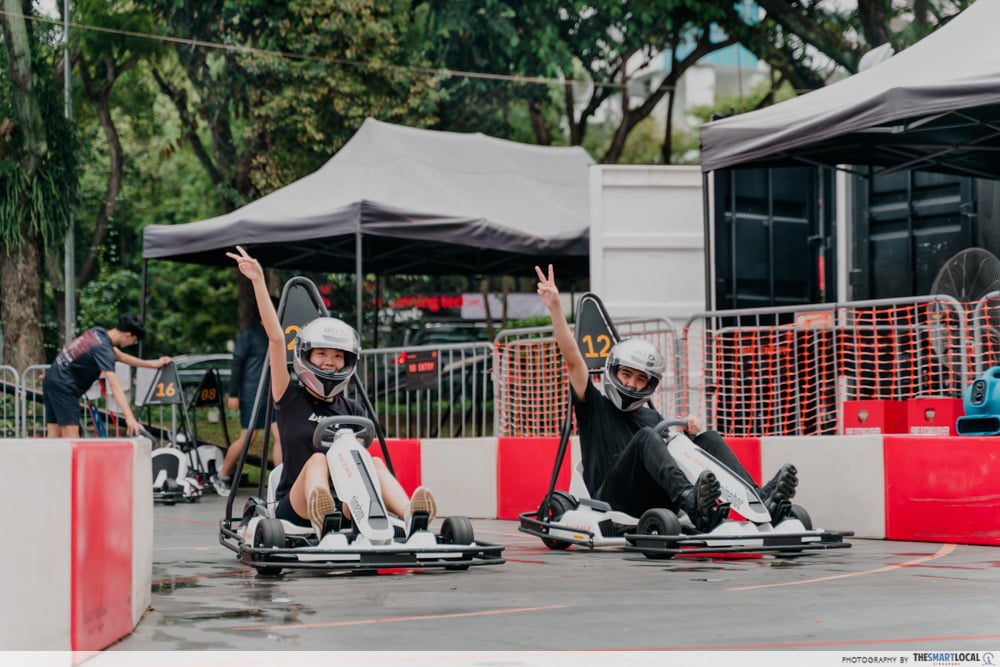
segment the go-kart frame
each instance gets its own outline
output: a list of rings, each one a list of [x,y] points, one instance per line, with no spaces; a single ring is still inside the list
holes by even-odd
[[[398,517],[388,517],[394,526],[394,535],[387,541],[369,540],[358,522],[346,519],[339,511],[329,515],[321,537],[311,528],[301,528],[273,517],[273,487],[267,492],[263,473],[256,494],[248,498],[240,516],[234,516],[233,507],[236,489],[228,496],[225,515],[218,526],[220,543],[237,554],[240,561],[255,568],[262,575],[279,575],[283,569],[364,571],[369,572],[392,569],[442,568],[452,570],[464,570],[476,565],[499,565],[504,563],[503,546],[480,541],[475,538],[471,522],[465,517],[447,517],[442,520],[440,532],[435,534],[427,526],[426,519],[412,531],[407,531]],[[297,277],[286,282],[277,309],[284,331],[297,331],[300,326],[318,316],[329,316],[316,287],[307,278]],[[379,442],[386,466],[394,473],[384,433],[363,386],[354,378],[351,385],[371,419],[366,419]],[[370,459],[366,451],[374,438],[370,437],[363,444],[352,436],[345,446],[353,449],[353,460]],[[317,426],[313,442],[327,446],[326,422],[350,421],[345,418],[329,418]],[[269,369],[265,365],[258,388],[258,396],[270,391]],[[233,479],[240,479],[247,452],[245,445],[233,474]],[[265,429],[261,461],[268,461],[269,431]],[[362,463],[358,468],[364,478],[372,472]],[[380,495],[375,491],[373,500],[385,512]],[[250,418],[254,424],[261,401],[255,401],[255,413]],[[377,482],[369,478],[368,487],[377,487]],[[271,402],[266,402],[267,412],[272,409]]]

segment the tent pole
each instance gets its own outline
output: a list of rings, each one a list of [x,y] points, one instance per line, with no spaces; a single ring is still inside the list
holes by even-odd
[[[141,280],[140,309],[140,318],[142,322],[146,323],[147,297],[147,281],[148,259],[144,258],[142,263]],[[142,339],[139,339],[138,344],[139,345],[138,352],[139,357],[141,358],[143,354],[143,343]]]
[[[362,337],[362,310],[363,306],[362,301],[363,288],[362,281],[362,234],[360,230],[356,232],[356,324],[358,335]]]

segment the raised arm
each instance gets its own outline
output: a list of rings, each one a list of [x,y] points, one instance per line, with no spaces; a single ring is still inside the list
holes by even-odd
[[[235,246],[238,253],[226,252],[227,256],[235,260],[241,273],[252,282],[255,296],[263,325],[269,341],[268,347],[272,397],[276,402],[283,396],[290,382],[290,376],[287,365],[286,344],[284,333],[274,307],[269,296],[263,271],[258,261],[250,256],[241,246]]]
[[[582,399],[585,393],[589,380],[589,376],[584,359],[566,319],[559,296],[559,292],[555,282],[553,267],[549,263],[547,276],[539,266],[535,267],[536,273],[539,279],[537,291],[539,296],[550,315],[556,340],[564,360],[570,385],[576,397]]]

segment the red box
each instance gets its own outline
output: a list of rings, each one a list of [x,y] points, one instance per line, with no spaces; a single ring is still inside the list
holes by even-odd
[[[895,400],[855,400],[843,402],[843,435],[885,434],[890,433],[898,434],[907,432],[908,419],[907,414],[907,402]]]
[[[964,415],[964,405],[962,399],[954,398],[918,398],[907,401],[907,418],[908,428],[907,432],[911,435],[934,435],[938,436],[957,435],[956,426],[957,418]]]

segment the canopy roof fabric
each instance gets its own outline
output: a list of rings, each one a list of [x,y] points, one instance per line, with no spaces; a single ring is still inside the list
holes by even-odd
[[[996,35],[1000,20],[1000,1],[980,0],[924,39],[874,67],[823,88],[761,110],[706,123],[701,130],[703,172],[725,168],[813,164],[824,165],[870,165],[894,170],[911,168],[988,178],[1000,178],[1000,63],[1000,42]]]
[[[143,257],[206,264],[231,265],[224,253],[240,243],[265,266],[334,273],[354,273],[359,238],[365,272],[430,274],[533,275],[533,264],[550,261],[571,275],[584,276],[588,273],[589,233],[589,167],[594,161],[583,148],[533,146],[474,134],[461,134],[410,128],[367,119],[357,133],[320,170],[224,216],[178,225],[148,225],[143,232]]]

